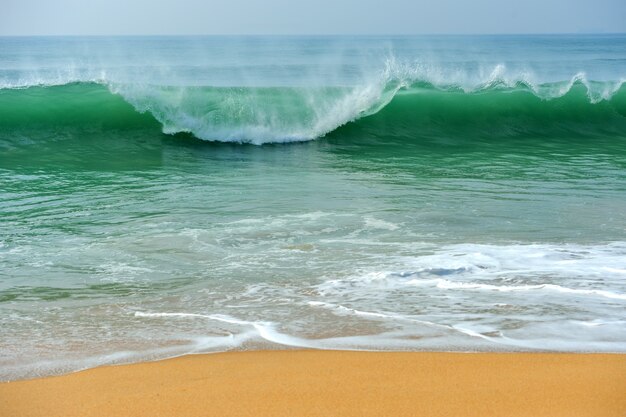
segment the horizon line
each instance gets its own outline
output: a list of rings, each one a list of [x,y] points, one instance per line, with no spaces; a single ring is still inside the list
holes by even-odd
[[[0,37],[395,37],[426,36],[548,36],[581,35],[626,35],[626,32],[534,32],[522,33],[518,32],[504,33],[469,33],[465,32],[453,33],[383,33],[377,34],[355,33],[346,33],[342,34],[334,33],[327,34],[313,33],[304,33],[300,34],[292,33],[278,33],[274,34],[262,33],[242,33],[236,34],[232,33],[178,34],[81,34],[0,34]]]

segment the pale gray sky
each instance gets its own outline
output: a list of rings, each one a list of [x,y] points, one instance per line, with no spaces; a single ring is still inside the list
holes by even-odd
[[[626,0],[364,0],[224,0],[220,1],[194,0],[0,0],[0,35],[139,35],[256,34],[413,34],[446,33],[566,33],[626,32]]]

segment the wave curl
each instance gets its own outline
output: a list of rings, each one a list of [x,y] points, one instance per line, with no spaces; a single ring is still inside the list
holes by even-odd
[[[158,122],[165,134],[187,132],[203,140],[260,144],[310,140],[339,133],[376,136],[389,135],[412,138],[457,134],[479,135],[483,137],[540,136],[559,134],[582,136],[612,135],[626,130],[626,90],[623,79],[609,82],[588,81],[583,74],[577,74],[569,80],[535,85],[527,76],[507,77],[503,67],[496,67],[484,82],[469,86],[436,78],[427,69],[390,64],[377,81],[357,86],[299,87],[208,87],[166,86],[96,82],[76,82],[58,85],[9,86],[0,90],[0,126],[5,134],[17,130],[65,126],[114,129],[156,128]]]

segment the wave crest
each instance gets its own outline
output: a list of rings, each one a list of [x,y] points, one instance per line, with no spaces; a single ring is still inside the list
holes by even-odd
[[[390,59],[383,71],[369,81],[355,86],[295,87],[231,87],[167,86],[132,83],[113,83],[103,79],[57,85],[54,79],[47,83],[5,85],[0,91],[0,112],[3,116],[0,126],[17,128],[35,123],[77,126],[83,124],[123,127],[154,126],[153,122],[134,112],[148,113],[161,124],[163,132],[167,134],[186,132],[204,140],[260,144],[311,140],[333,134],[342,126],[349,125],[341,134],[378,135],[384,134],[416,138],[441,134],[474,133],[489,137],[555,134],[559,132],[580,135],[614,134],[626,130],[626,93],[623,80],[598,82],[588,80],[583,73],[575,74],[570,80],[538,84],[530,73],[510,75],[502,64],[497,66],[478,81],[464,78],[463,74],[451,74],[429,65],[401,65]],[[121,101],[118,96],[131,105],[134,109]]]

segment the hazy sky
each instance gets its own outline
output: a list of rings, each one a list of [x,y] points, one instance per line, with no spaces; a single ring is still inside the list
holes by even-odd
[[[436,33],[537,33],[626,32],[626,0],[352,0],[117,0],[0,0],[0,35],[67,35],[214,34],[413,34]]]

